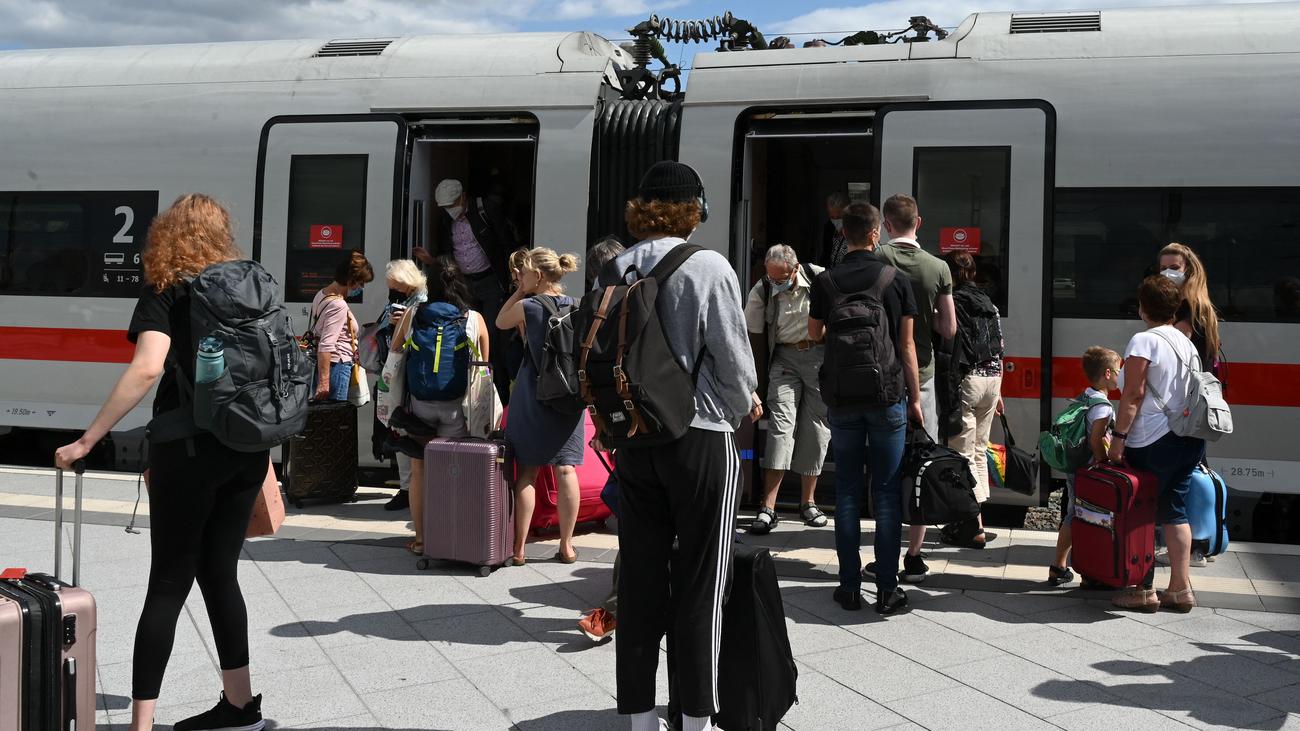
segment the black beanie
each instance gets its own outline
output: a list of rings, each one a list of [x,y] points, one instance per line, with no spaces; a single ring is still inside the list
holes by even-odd
[[[702,184],[693,169],[686,165],[675,161],[661,161],[650,167],[641,180],[638,190],[638,196],[644,201],[686,202],[695,200],[703,195]]]

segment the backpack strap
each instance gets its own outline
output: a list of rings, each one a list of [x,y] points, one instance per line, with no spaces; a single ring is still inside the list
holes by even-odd
[[[1190,376],[1194,378],[1195,374],[1200,371],[1199,355],[1194,352],[1193,357],[1194,365],[1186,362],[1178,351],[1176,343],[1156,328],[1152,328],[1149,332],[1157,336],[1171,347],[1179,365],[1186,368],[1191,372]],[[1153,387],[1150,392],[1160,410],[1168,416],[1167,403]],[[1189,382],[1189,393],[1195,386]],[[1150,379],[1148,378],[1148,386],[1150,386]]]
[[[592,321],[587,333],[580,346],[577,376],[579,381],[579,392],[582,399],[587,405],[588,412],[598,433],[608,433],[605,422],[594,406],[595,397],[591,390],[586,371],[589,355],[600,328],[608,318],[610,305],[617,286],[605,286],[600,302],[592,316]]]
[[[630,309],[629,305],[635,288],[642,285],[643,279],[631,284],[624,298],[620,309],[617,346],[614,369],[614,380],[617,393],[623,400],[624,407],[632,418],[632,425],[626,436],[631,437],[643,431],[649,430],[640,411],[633,402],[628,380],[622,368],[627,348],[627,326]]]
[[[866,291],[870,294],[883,302],[883,293],[892,283],[898,270],[893,265],[885,265],[878,276],[877,281]]]
[[[645,277],[656,279],[660,284],[667,279],[688,259],[697,252],[702,251],[703,247],[686,243],[677,245],[659,260]]]

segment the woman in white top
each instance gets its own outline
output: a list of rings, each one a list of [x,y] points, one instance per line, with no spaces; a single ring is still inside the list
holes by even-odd
[[[1151,612],[1164,607],[1186,612],[1196,605],[1188,576],[1192,537],[1186,509],[1186,498],[1193,470],[1205,458],[1205,440],[1179,436],[1172,431],[1167,414],[1183,410],[1192,376],[1191,367],[1200,362],[1193,342],[1174,326],[1182,299],[1178,286],[1165,276],[1146,277],[1139,289],[1140,313],[1149,329],[1132,337],[1125,351],[1125,362],[1120,382],[1122,393],[1108,454],[1112,463],[1125,461],[1134,468],[1149,470],[1157,476],[1159,487],[1157,521],[1162,524],[1170,561],[1171,575],[1167,590],[1158,594],[1151,589],[1153,575],[1149,575],[1144,586],[1127,589],[1112,601],[1118,607]]]

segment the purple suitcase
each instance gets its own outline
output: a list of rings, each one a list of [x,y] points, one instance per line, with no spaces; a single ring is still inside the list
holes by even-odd
[[[71,584],[56,578],[62,575],[63,471],[56,476],[55,549],[54,575],[29,573],[24,569],[9,569],[0,574],[0,731],[93,731],[96,723],[96,607],[91,593],[78,587],[82,516],[82,489],[84,466],[78,462],[76,469],[73,563]]]
[[[417,563],[420,569],[428,569],[431,559],[451,560],[478,565],[481,577],[489,575],[492,567],[505,565],[512,556],[514,537],[512,490],[508,479],[509,461],[505,442],[466,438],[462,439],[432,439],[425,448],[423,517],[424,557]]]

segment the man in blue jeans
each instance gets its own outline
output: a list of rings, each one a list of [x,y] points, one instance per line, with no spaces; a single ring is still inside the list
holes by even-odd
[[[835,526],[840,582],[833,599],[848,611],[861,609],[860,519],[864,469],[869,452],[874,516],[875,520],[876,613],[890,615],[908,605],[907,594],[897,585],[902,529],[901,467],[907,423],[923,424],[913,323],[917,310],[911,284],[903,272],[883,262],[873,253],[879,241],[881,216],[877,208],[861,202],[849,206],[842,218],[848,251],[841,265],[816,277],[811,292],[809,335],[815,342],[829,336],[821,379],[828,410],[836,470],[836,505]],[[884,324],[873,328],[870,312],[861,317],[863,307],[872,312],[883,310]]]

